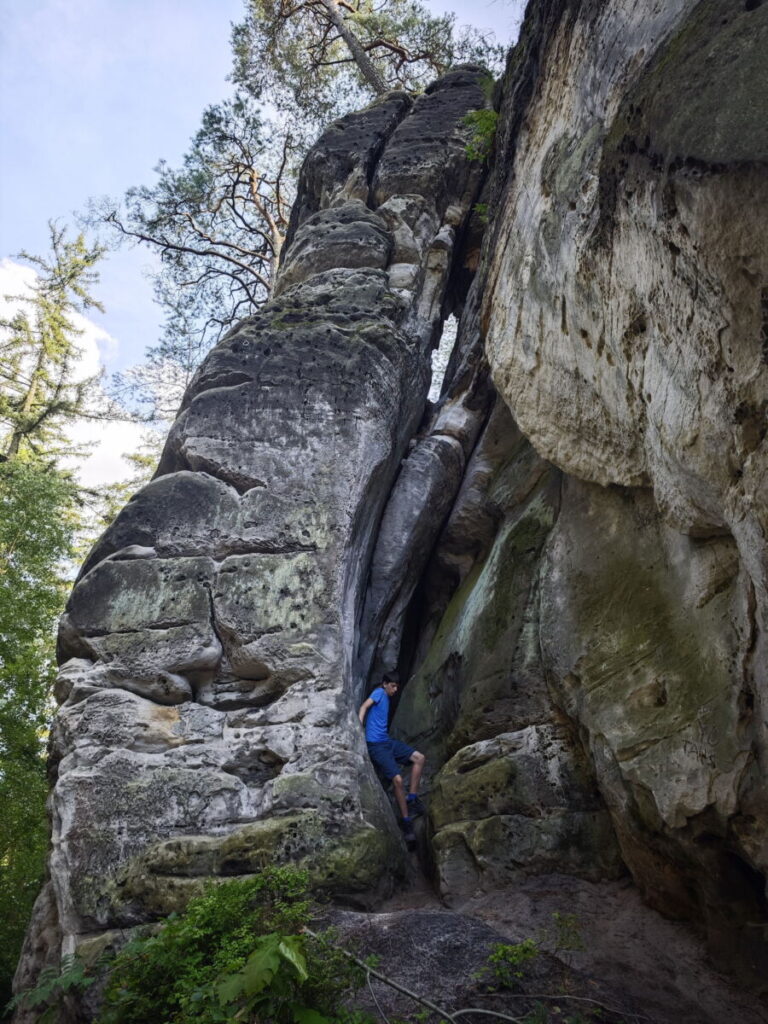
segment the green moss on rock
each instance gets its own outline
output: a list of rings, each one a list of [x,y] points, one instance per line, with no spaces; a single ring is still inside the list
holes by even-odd
[[[375,903],[391,886],[392,875],[402,869],[402,850],[394,835],[366,824],[344,831],[312,809],[301,813],[265,819],[243,827],[224,837],[186,837],[157,843],[125,867],[116,883],[110,887],[113,904],[132,907],[141,919],[163,916],[180,909],[212,879],[256,875],[270,864],[289,864],[308,870],[312,887],[329,895],[353,899],[362,904]]]

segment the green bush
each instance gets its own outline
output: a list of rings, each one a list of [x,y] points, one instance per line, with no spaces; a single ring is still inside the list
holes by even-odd
[[[467,156],[472,160],[486,161],[491,152],[498,124],[498,113],[491,109],[484,108],[468,112],[462,120],[463,125],[471,130],[465,149]]]
[[[500,988],[514,989],[518,981],[523,978],[525,965],[538,956],[540,951],[538,945],[535,940],[528,938],[519,943],[513,944],[496,944],[489,955],[486,967],[480,972],[479,977],[485,978],[490,977],[494,985]]]
[[[184,914],[170,916],[157,933],[130,941],[109,963],[99,1024],[221,1024],[234,1021],[252,1024],[367,1024],[362,1017],[339,1010],[347,996],[364,982],[364,972],[328,942],[328,932],[315,938],[301,931],[311,920],[307,873],[286,867],[268,869],[254,879],[209,884],[202,895],[191,900]],[[60,975],[46,975],[36,989],[15,1000],[29,1009],[45,1009],[44,1019],[56,1019],[55,1009],[73,988],[85,989],[104,966],[102,962],[90,969],[77,960]]]
[[[36,988],[21,994],[10,1001],[7,1007],[8,1012],[21,1006],[25,1011],[39,1011],[36,1024],[54,1024],[58,1016],[58,1010],[62,1000],[69,994],[84,990],[95,983],[96,978],[88,974],[85,964],[73,957],[66,957],[63,961],[60,971],[50,967],[44,969],[40,974]]]
[[[247,881],[212,884],[201,897],[191,900],[185,914],[171,918],[157,935],[130,943],[118,955],[111,970],[99,1024],[143,1024],[151,1019],[159,1024],[217,1024],[231,1020],[268,1022],[275,1024],[323,1024],[328,1020],[339,1021],[338,1009],[346,995],[363,982],[363,975],[343,954],[300,931],[310,918],[307,873],[288,868],[272,868]]]

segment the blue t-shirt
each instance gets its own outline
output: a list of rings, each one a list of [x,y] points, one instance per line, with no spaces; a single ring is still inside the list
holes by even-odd
[[[370,698],[374,703],[368,710],[365,720],[365,728],[366,742],[371,743],[387,742],[388,738],[389,697],[382,687],[378,687],[370,694]]]

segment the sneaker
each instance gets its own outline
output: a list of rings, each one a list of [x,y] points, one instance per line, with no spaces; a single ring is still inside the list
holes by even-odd
[[[415,843],[416,838],[411,819],[407,818],[408,819],[401,819],[399,824],[402,831],[404,839],[408,844]]]
[[[425,808],[418,795],[416,794],[409,794],[407,797],[407,804],[410,818],[426,814]]]

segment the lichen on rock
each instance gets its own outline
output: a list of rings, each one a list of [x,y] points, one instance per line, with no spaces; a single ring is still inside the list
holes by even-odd
[[[189,387],[154,480],[129,502],[87,557],[60,626],[59,712],[52,728],[52,848],[49,880],[38,902],[18,978],[22,985],[59,956],[177,909],[207,880],[249,875],[276,861],[307,866],[317,887],[338,901],[370,908],[401,882],[408,863],[392,811],[369,764],[355,709],[382,669],[399,669],[405,681],[392,729],[427,754],[429,796],[420,852],[441,899],[459,907],[531,893],[613,894],[634,884],[651,907],[704,929],[717,960],[760,991],[766,966],[768,593],[768,256],[765,46],[768,4],[686,0],[647,6],[620,0],[537,0],[496,94],[500,115],[490,178],[467,157],[464,115],[487,104],[477,67],[454,69],[415,99],[396,92],[329,127],[305,160],[275,295],[209,353]],[[430,354],[450,313],[461,316],[439,401],[427,403]],[[678,979],[663,991],[680,1020],[715,1023],[723,1001],[704,1002]],[[480,187],[489,222],[480,256]]]

